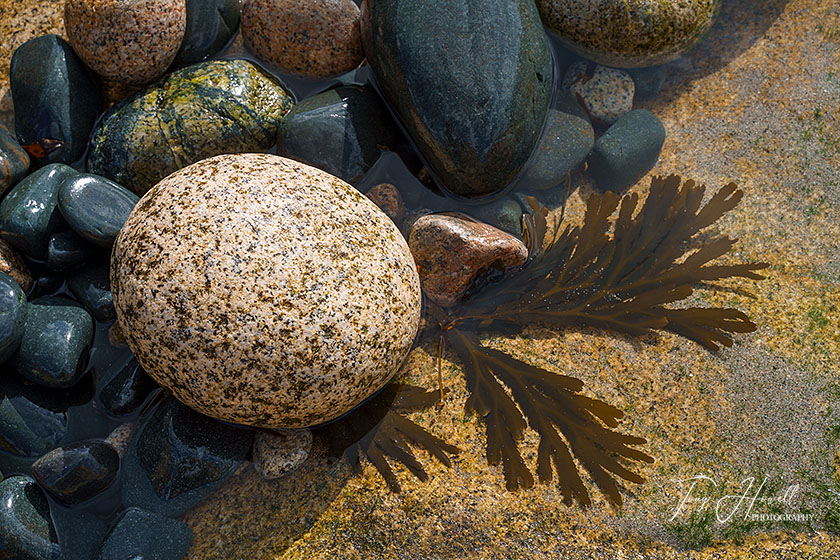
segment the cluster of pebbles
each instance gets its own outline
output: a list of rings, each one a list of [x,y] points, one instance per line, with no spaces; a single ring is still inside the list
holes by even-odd
[[[286,476],[307,459],[314,441],[308,428],[339,419],[392,381],[411,349],[420,325],[423,298],[443,307],[457,306],[481,282],[521,267],[529,258],[520,226],[526,196],[555,201],[571,174],[588,174],[600,189],[623,190],[655,165],[666,131],[655,114],[633,107],[636,97],[654,94],[667,70],[659,66],[696,44],[714,20],[719,2],[628,0],[621,18],[612,17],[607,0],[534,0],[432,3],[424,0],[321,0],[66,0],[65,37],[44,34],[17,47],[10,64],[15,129],[0,128],[0,477],[0,559],[182,558],[190,544],[190,530],[176,519],[250,460],[265,478]],[[236,59],[222,55],[239,30],[249,56]],[[110,100],[109,84],[125,85],[133,94]]]

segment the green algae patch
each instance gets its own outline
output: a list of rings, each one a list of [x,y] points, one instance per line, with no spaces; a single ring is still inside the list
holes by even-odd
[[[215,155],[265,151],[274,145],[278,124],[294,103],[293,97],[279,81],[252,63],[242,60],[219,60],[194,65],[175,72],[120,102],[105,114],[92,134],[88,159],[88,170],[113,180],[140,195],[164,177],[188,165]]]

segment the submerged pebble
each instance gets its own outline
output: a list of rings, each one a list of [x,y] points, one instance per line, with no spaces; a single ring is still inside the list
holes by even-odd
[[[26,379],[45,387],[58,388],[71,387],[80,379],[87,365],[88,352],[93,338],[93,322],[88,312],[66,300],[67,304],[59,303],[57,298],[45,298],[32,301],[29,305],[20,347],[12,358],[11,363],[16,372]]]
[[[430,214],[417,219],[411,228],[409,242],[426,296],[439,305],[446,307],[456,305],[464,299],[479,277],[488,272],[496,271],[501,273],[524,265],[529,252],[521,240],[496,228],[461,215],[445,214]]]
[[[594,122],[603,125],[609,125],[613,123],[622,115],[632,110],[635,91],[635,86],[632,78],[628,72],[622,70],[606,67],[580,60],[569,67],[564,78],[562,87],[581,103]]]
[[[353,187],[313,167],[269,154],[240,154],[209,158],[174,174],[155,186],[136,206],[113,248],[111,276],[114,302],[125,338],[144,370],[186,404],[212,417],[242,424],[276,428],[307,427],[339,417],[389,382],[413,344],[420,317],[420,286],[411,253],[392,220]]]
[[[66,410],[73,402],[60,392],[52,392],[31,384],[25,384],[15,376],[7,376],[0,385],[0,400],[3,404],[0,408],[0,450],[22,457],[38,457],[54,448],[66,433],[68,422]]]
[[[373,202],[396,224],[400,224],[404,218],[405,210],[405,206],[400,192],[394,185],[387,183],[383,183],[374,186],[364,194]]]
[[[242,34],[245,44],[257,57],[290,73],[310,78],[334,76],[351,70],[362,62],[364,55],[361,44],[359,28],[359,7],[351,0],[308,0],[304,2],[296,0],[244,0],[242,8]]]
[[[240,14],[240,0],[186,0],[186,17],[184,38],[173,64],[180,66],[199,62],[217,53],[234,37],[239,26]]]
[[[666,132],[660,120],[649,111],[640,109],[627,113],[617,120],[596,142],[588,160],[590,173],[595,180],[599,188],[606,190],[622,190],[637,182],[641,177],[655,165],[665,140]]]
[[[126,510],[109,533],[100,550],[98,560],[124,560],[128,559],[147,560],[179,560],[184,557],[192,541],[192,531],[180,521],[134,507]]]
[[[10,244],[31,257],[40,258],[45,257],[50,237],[55,233],[68,227],[58,209],[58,192],[65,181],[79,173],[65,164],[57,163],[46,166],[32,173],[14,187],[0,203],[0,235]]]
[[[110,321],[116,317],[110,285],[109,272],[109,267],[107,263],[92,263],[70,274],[67,279],[67,288],[97,321]]]
[[[2,196],[10,186],[14,185],[24,177],[30,165],[30,159],[27,153],[20,145],[4,125],[0,122],[0,196]]]
[[[313,443],[312,431],[308,429],[298,430],[280,430],[272,433],[260,432],[254,437],[253,453],[254,467],[264,479],[269,480],[279,478],[294,471],[302,465],[308,457]]]
[[[186,21],[186,7],[184,0],[67,0],[64,7],[64,22],[69,40],[76,52],[92,70],[107,80],[135,85],[147,83],[162,75],[173,61],[184,37]]]
[[[119,466],[119,457],[115,449],[107,443],[96,440],[78,442],[56,448],[37,460],[32,466],[33,476],[49,493],[66,505],[73,505],[87,500],[100,493],[110,486],[116,477]]]
[[[74,231],[65,231],[53,235],[48,242],[45,264],[48,269],[58,272],[64,272],[73,270],[82,266],[97,254],[97,248],[80,237]]]
[[[467,213],[471,216],[481,221],[517,236],[522,233],[522,208],[518,202],[509,196],[505,197],[486,204],[479,205],[467,208]]]
[[[542,136],[526,174],[524,185],[528,190],[543,190],[566,184],[569,174],[582,165],[593,146],[595,141],[593,128],[587,120],[578,116],[551,109],[548,114]]]
[[[138,409],[158,385],[149,377],[133,357],[104,387],[100,393],[99,398],[107,412],[114,416],[121,416],[133,413]]]
[[[56,560],[59,556],[59,547],[55,530],[50,514],[49,505],[43,491],[37,485],[34,480],[27,476],[13,476],[0,481],[0,557],[17,560]]]

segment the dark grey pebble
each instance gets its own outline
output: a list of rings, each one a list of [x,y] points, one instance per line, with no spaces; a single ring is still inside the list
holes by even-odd
[[[26,295],[14,279],[4,273],[0,273],[0,363],[4,362],[12,356],[17,349],[23,337],[24,327],[28,305]]]
[[[594,130],[588,120],[552,109],[549,112],[542,136],[527,170],[523,186],[528,189],[535,190],[549,189],[565,183],[568,175],[583,163],[594,144]]]
[[[57,541],[57,536],[50,515],[49,506],[44,493],[29,476],[12,476],[0,482],[0,558],[19,560],[57,560],[60,552]]]
[[[19,348],[11,359],[12,366],[21,376],[30,381],[46,387],[59,388],[67,388],[77,383],[86,369],[89,350],[93,336],[93,321],[87,311],[73,304],[59,304],[57,298],[51,298],[47,300],[35,300],[30,303],[24,328],[24,334]]]
[[[620,191],[634,184],[655,165],[664,142],[666,134],[664,127],[659,119],[648,110],[638,109],[624,114],[597,140],[588,160],[589,171],[600,189],[605,190]]]
[[[173,64],[179,66],[191,64],[201,61],[215,54],[225,46],[234,36],[239,26],[240,16],[240,0],[186,0],[186,26],[183,42]]]
[[[48,165],[29,175],[14,187],[0,203],[0,235],[10,244],[31,257],[40,258],[45,257],[50,237],[58,231],[67,229],[67,225],[57,208],[59,190],[65,181],[79,173],[63,163]]]
[[[91,174],[79,174],[63,184],[59,192],[59,209],[69,225],[79,236],[93,244],[108,248],[112,246],[121,228],[139,199],[137,195],[106,178]]]
[[[104,387],[101,392],[99,398],[104,408],[113,416],[121,416],[133,413],[143,404],[153,390],[159,387],[155,381],[149,377],[136,360],[132,358]]]
[[[0,196],[11,186],[15,184],[25,176],[30,164],[30,159],[27,153],[20,145],[4,125],[0,123]]]
[[[93,258],[98,253],[97,248],[86,241],[72,231],[65,231],[53,235],[48,242],[45,264],[48,269],[58,272],[70,271],[78,268]]]
[[[108,321],[116,318],[110,286],[109,267],[107,263],[92,263],[70,274],[67,279],[67,287],[76,298],[91,314],[97,321]]]
[[[192,532],[187,526],[179,521],[134,507],[124,512],[103,543],[98,560],[125,560],[130,559],[181,560],[192,542]]]
[[[71,505],[86,501],[109,487],[116,477],[120,461],[116,450],[109,444],[96,440],[87,440],[56,448],[37,460],[32,467],[33,476],[47,491],[64,504]]]
[[[73,163],[83,155],[95,121],[102,108],[102,100],[98,90],[85,66],[65,40],[55,35],[44,35],[30,40],[19,46],[12,56],[9,75],[15,114],[15,130],[20,143],[26,145],[43,139],[58,140],[62,146],[48,154],[46,159],[51,162]]]

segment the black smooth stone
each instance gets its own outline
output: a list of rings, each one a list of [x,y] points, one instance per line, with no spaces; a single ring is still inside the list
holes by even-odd
[[[108,179],[95,175],[86,173],[77,175],[63,184],[59,192],[59,209],[72,230],[88,242],[101,247],[111,248],[121,228],[139,199],[137,195]]]
[[[26,476],[12,476],[0,482],[0,558],[19,560],[57,560],[60,554],[56,533],[50,515],[48,502],[43,492],[31,478]]]
[[[532,0],[448,0],[441,2],[422,0],[378,0],[361,4],[362,42],[378,88],[390,105],[443,188],[458,196],[474,198],[497,193],[511,183],[523,167],[537,144],[553,89],[554,67],[539,14]]]
[[[44,167],[28,176],[14,187],[0,203],[0,235],[10,244],[31,257],[42,258],[46,253],[50,237],[58,231],[67,229],[67,225],[57,208],[58,204],[58,192],[64,181],[77,174],[76,170],[64,164],[52,164]]]
[[[24,327],[27,310],[27,297],[16,281],[6,274],[0,271],[0,363],[4,362],[15,353],[23,337]]]
[[[134,507],[125,511],[106,538],[100,551],[99,560],[180,560],[185,555],[192,541],[192,532],[187,526],[179,521]]]
[[[25,42],[12,55],[10,70],[10,83],[15,113],[15,129],[19,142],[24,145],[47,139],[61,142],[61,147],[47,154],[46,159],[51,162],[73,163],[83,155],[93,126],[102,107],[102,100],[99,92],[86,68],[67,42],[55,35],[44,35]]]
[[[58,272],[64,272],[77,269],[93,258],[97,253],[97,248],[87,242],[73,231],[64,231],[54,235],[49,239],[45,264],[48,269]]]
[[[29,294],[30,298],[40,298],[54,295],[61,289],[65,281],[64,277],[51,274],[47,274],[37,278],[34,282],[31,290]]]
[[[356,182],[376,163],[382,151],[380,147],[392,147],[398,136],[397,128],[386,108],[373,89],[355,86],[346,86],[326,91],[296,104],[281,122],[278,131],[278,153],[321,169],[350,183]]]
[[[15,184],[25,176],[30,164],[30,159],[27,153],[20,145],[4,125],[0,123],[0,196],[11,186]]]
[[[110,286],[109,267],[107,263],[92,263],[70,274],[67,279],[68,289],[91,314],[97,321],[108,321],[116,318]]]
[[[133,413],[143,404],[152,391],[159,387],[155,381],[149,377],[136,360],[132,358],[105,386],[101,392],[99,398],[105,408],[112,416],[121,416]]]
[[[109,444],[96,440],[90,440],[75,443],[55,449],[38,459],[32,466],[33,476],[46,490],[64,504],[71,505],[86,501],[109,487],[117,475],[120,461],[116,450]]]
[[[240,18],[240,0],[186,0],[186,26],[183,42],[173,64],[180,66],[199,62],[215,54],[229,43],[238,29]]]
[[[19,348],[10,361],[14,369],[27,380],[50,388],[67,388],[78,382],[86,369],[89,350],[93,337],[93,322],[88,312],[69,301],[56,298],[34,300],[30,304],[24,328],[24,334]]]

